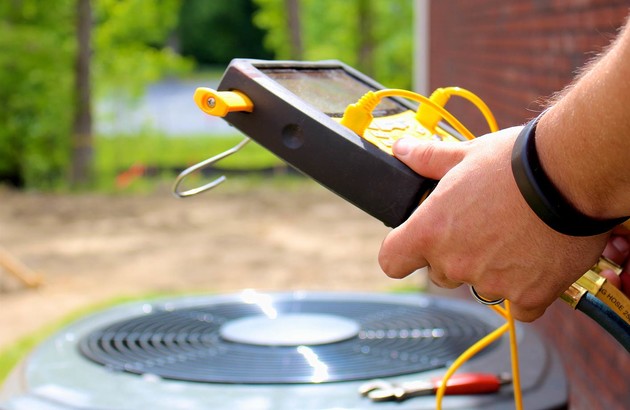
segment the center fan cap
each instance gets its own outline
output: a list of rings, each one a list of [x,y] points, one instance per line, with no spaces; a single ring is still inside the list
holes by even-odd
[[[318,345],[338,342],[352,338],[358,334],[360,327],[356,321],[346,318],[332,315],[320,314],[296,313],[298,314],[283,314],[273,318],[264,315],[256,316],[250,316],[234,320],[226,323],[219,330],[221,337],[228,341],[253,345],[274,346],[285,346]]]

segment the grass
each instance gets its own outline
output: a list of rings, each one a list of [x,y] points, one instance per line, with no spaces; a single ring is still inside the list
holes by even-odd
[[[148,166],[157,166],[167,168],[172,168],[188,166],[231,148],[241,141],[243,137],[238,135],[208,136],[194,135],[170,137],[157,133],[146,132],[138,135],[101,136],[96,138],[96,171],[102,171],[119,170],[126,169],[135,164],[141,163]],[[238,154],[225,159],[218,163],[222,168],[250,169],[252,170],[280,165],[281,161],[267,150],[252,142],[243,148]]]
[[[142,300],[149,301],[165,297],[178,296],[168,293],[153,292],[141,295],[133,296],[120,296],[92,305],[79,309],[69,314],[58,321],[47,325],[36,331],[20,339],[0,352],[0,387],[10,373],[12,369],[36,347],[45,340],[61,329],[78,320],[86,316],[120,304]]]
[[[187,167],[195,164],[235,146],[243,137],[239,135],[207,136],[197,135],[188,135],[172,137],[155,132],[149,131],[134,135],[98,136],[95,143],[95,189],[102,192],[139,191],[144,192],[153,188],[157,182],[167,180],[171,182],[178,173]],[[250,172],[268,169],[282,169],[286,167],[283,162],[268,151],[251,141],[239,152],[217,163],[216,167],[225,170],[234,170]]]

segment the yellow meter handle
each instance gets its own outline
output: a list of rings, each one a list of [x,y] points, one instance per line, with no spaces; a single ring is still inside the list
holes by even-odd
[[[198,107],[204,112],[212,116],[223,117],[230,112],[242,111],[249,112],[253,112],[253,104],[249,98],[244,94],[238,91],[216,91],[212,89],[203,87],[198,87],[195,92],[193,98]]]

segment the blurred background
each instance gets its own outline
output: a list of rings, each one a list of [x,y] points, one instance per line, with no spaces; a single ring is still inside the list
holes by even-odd
[[[409,88],[412,80],[410,60],[412,45],[412,2],[403,0],[384,2],[364,0],[337,2],[333,1],[237,0],[230,1],[178,0],[99,0],[89,1],[61,0],[51,9],[48,2],[33,0],[5,1],[0,7],[0,99],[3,103],[0,122],[0,182],[27,189],[73,189],[78,187],[108,191],[126,188],[124,181],[116,186],[114,177],[133,166],[152,175],[168,173],[205,158],[211,150],[203,150],[210,135],[219,149],[234,134],[223,121],[203,117],[192,102],[192,93],[196,86],[215,86],[225,66],[234,57],[310,60],[339,59],[393,86]],[[268,166],[276,162],[269,156],[250,166]]]
[[[246,288],[441,292],[428,286],[421,274],[397,283],[384,277],[375,261],[378,248],[387,228],[305,178],[290,173],[281,161],[254,144],[219,165],[233,176],[219,191],[186,201],[176,201],[169,195],[170,186],[177,172],[234,145],[242,137],[221,120],[204,116],[191,100],[196,86],[216,86],[227,63],[234,57],[311,60],[339,59],[390,87],[413,89],[426,95],[439,86],[461,86],[478,94],[491,108],[502,128],[523,123],[538,114],[546,98],[568,85],[579,68],[607,47],[628,14],[628,0],[388,0],[55,0],[0,0],[0,261],[0,383],[15,363],[55,329],[90,310],[125,300],[188,292],[228,292]],[[615,408],[630,400],[625,377],[630,367],[628,355],[594,323],[563,306],[553,305],[536,326],[560,351],[570,373],[572,409]],[[486,132],[483,118],[467,104],[455,101],[447,107],[479,136]],[[468,298],[465,291],[448,292],[449,296]]]

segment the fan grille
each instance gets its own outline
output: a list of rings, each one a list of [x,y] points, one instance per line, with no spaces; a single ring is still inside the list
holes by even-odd
[[[445,366],[476,341],[491,331],[491,326],[471,313],[446,309],[440,307],[365,301],[297,300],[274,301],[274,309],[277,314],[326,314],[354,320],[359,326],[359,333],[354,337],[332,343],[307,346],[265,346],[234,342],[221,337],[221,326],[234,320],[262,314],[260,307],[254,304],[238,303],[222,303],[199,306],[157,310],[149,314],[114,323],[89,333],[79,343],[80,350],[84,356],[111,369],[139,374],[149,373],[168,379],[199,382],[255,384],[336,382],[388,377],[425,371]]]

